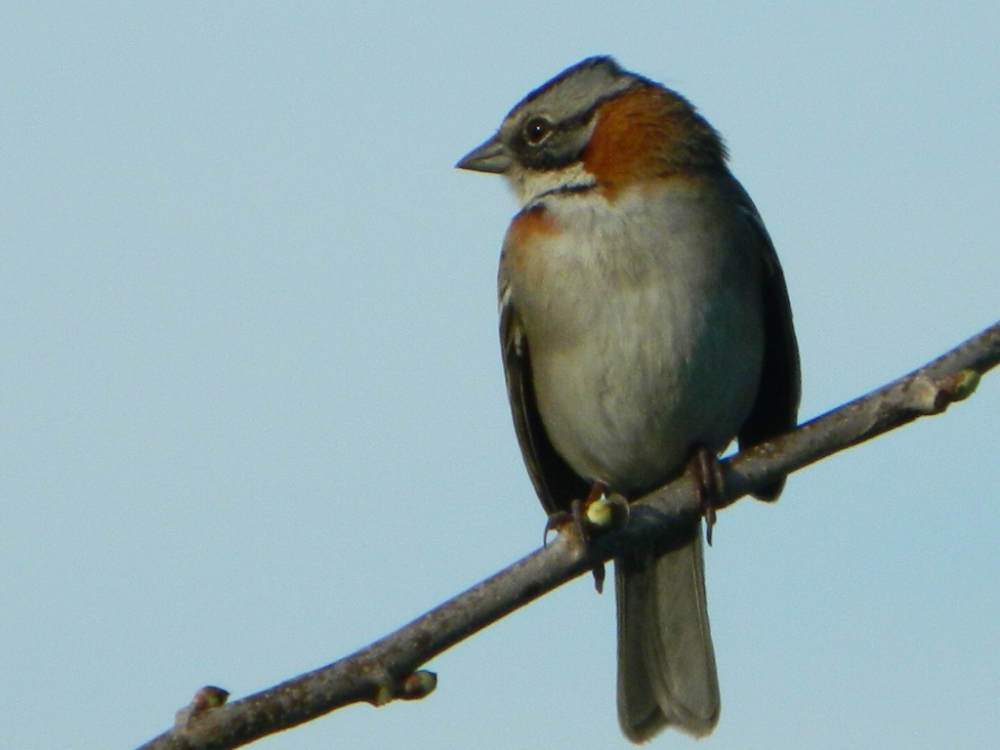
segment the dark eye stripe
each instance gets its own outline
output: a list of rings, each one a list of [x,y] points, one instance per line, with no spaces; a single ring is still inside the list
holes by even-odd
[[[553,128],[551,122],[542,117],[533,117],[527,121],[524,127],[524,135],[526,143],[532,146],[539,146],[551,133]]]

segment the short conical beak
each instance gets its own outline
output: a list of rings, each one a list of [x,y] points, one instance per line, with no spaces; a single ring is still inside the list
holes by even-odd
[[[495,136],[464,156],[456,165],[456,168],[487,173],[503,174],[510,167],[512,160],[510,153],[502,143]]]

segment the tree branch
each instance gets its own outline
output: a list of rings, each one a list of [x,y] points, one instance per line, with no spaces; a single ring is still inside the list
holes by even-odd
[[[395,699],[419,699],[434,690],[435,675],[417,669],[435,656],[520,607],[628,549],[639,545],[666,544],[689,528],[702,512],[693,479],[683,476],[632,505],[627,524],[598,536],[587,545],[568,523],[554,541],[364,649],[334,663],[227,705],[225,690],[203,687],[189,706],[178,712],[174,728],[144,745],[139,750],[222,750],[241,746],[266,735],[298,725],[349,704],[364,701],[381,705]],[[722,462],[724,488],[721,506],[728,506],[757,488],[833,454],[924,416],[943,412],[949,404],[973,393],[980,376],[1000,363],[1000,321],[939,358],[904,377],[805,424],[787,434]]]

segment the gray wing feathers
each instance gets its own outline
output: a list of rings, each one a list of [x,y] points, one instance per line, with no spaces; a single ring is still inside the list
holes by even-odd
[[[542,505],[549,515],[570,509],[572,500],[586,497],[591,485],[577,475],[553,447],[544,428],[535,398],[528,344],[521,332],[515,306],[506,294],[505,265],[502,258],[500,284],[500,333],[506,383],[516,434],[529,475]]]
[[[764,267],[762,278],[762,291],[765,337],[765,347],[760,386],[752,411],[739,431],[739,446],[742,450],[775,437],[796,427],[801,390],[799,356],[791,309],[783,273],[771,240],[751,199],[734,178],[737,198],[760,243]],[[762,487],[753,493],[758,499],[772,501],[778,498],[785,484],[783,478],[767,486]]]

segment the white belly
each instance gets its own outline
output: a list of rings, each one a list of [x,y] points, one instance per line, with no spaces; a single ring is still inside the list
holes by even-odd
[[[531,352],[535,391],[543,422],[556,449],[579,474],[628,495],[652,489],[679,471],[694,444],[719,452],[730,442],[752,407],[759,382],[763,348],[759,261],[748,249],[744,235],[723,223],[698,221],[704,198],[681,194],[652,216],[644,211],[649,202],[621,197],[613,210],[597,197],[589,208],[595,221],[583,223],[578,215],[565,225],[579,228],[547,241],[535,260],[546,265],[547,292],[542,296],[529,289],[513,289]]]

